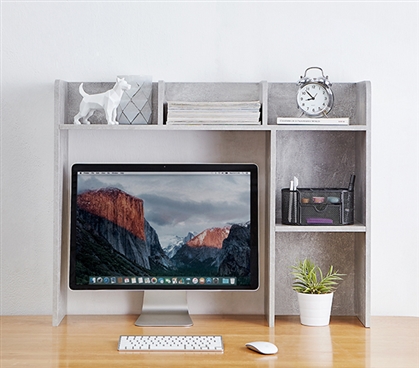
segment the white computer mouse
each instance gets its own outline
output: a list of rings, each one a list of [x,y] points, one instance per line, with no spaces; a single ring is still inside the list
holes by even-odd
[[[279,351],[278,350],[277,346],[272,343],[268,342],[260,341],[256,341],[254,342],[246,343],[246,347],[259,353],[264,354],[275,354]]]

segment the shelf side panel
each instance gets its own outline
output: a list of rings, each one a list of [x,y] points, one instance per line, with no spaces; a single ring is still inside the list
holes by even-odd
[[[55,83],[55,103],[54,110],[55,119],[54,128],[54,200],[53,204],[54,208],[53,233],[53,291],[52,320],[53,326],[58,326],[67,312],[67,288],[65,284],[66,277],[64,275],[67,259],[64,249],[65,237],[65,232],[64,228],[68,220],[66,216],[67,210],[64,198],[65,187],[63,177],[63,168],[67,159],[67,152],[68,132],[59,130],[59,125],[65,120],[65,115],[68,87],[68,83],[58,80]]]
[[[355,312],[360,321],[364,324],[365,327],[370,327],[370,271],[369,267],[370,261],[370,255],[368,243],[366,239],[366,234],[360,234],[356,234],[355,241]]]

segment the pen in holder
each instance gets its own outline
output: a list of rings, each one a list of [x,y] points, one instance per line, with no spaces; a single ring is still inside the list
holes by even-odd
[[[298,179],[294,177],[294,180],[290,184],[290,189],[286,191],[289,191],[288,195],[282,195],[284,202],[282,208],[282,213],[283,223],[288,224],[296,224],[298,221],[298,206],[299,198],[297,189],[298,183]],[[287,214],[286,212],[287,209]]]

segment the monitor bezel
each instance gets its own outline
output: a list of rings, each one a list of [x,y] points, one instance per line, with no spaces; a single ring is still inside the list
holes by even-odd
[[[259,220],[258,165],[251,163],[235,163],[233,164],[219,163],[214,164],[210,163],[197,164],[193,163],[184,164],[172,163],[77,163],[72,165],[71,174],[71,196],[69,265],[69,288],[72,290],[137,290],[141,291],[152,290],[197,290],[220,291],[243,291],[245,290],[254,291],[258,290],[260,282],[259,265],[260,261],[259,242]],[[106,172],[110,171],[141,172],[154,172],[158,173],[167,172],[195,172],[234,171],[241,172],[246,171],[250,172],[250,217],[251,234],[250,245],[250,270],[251,276],[249,285],[213,285],[199,284],[183,285],[141,284],[136,285],[130,284],[126,285],[122,284],[92,284],[80,285],[76,283],[76,276],[75,272],[76,258],[75,245],[77,186],[77,173],[84,171],[101,171]]]

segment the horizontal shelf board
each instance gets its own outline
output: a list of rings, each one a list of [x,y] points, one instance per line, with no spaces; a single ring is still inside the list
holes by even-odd
[[[171,131],[192,130],[215,131],[213,130],[224,131],[232,130],[239,131],[268,131],[273,130],[265,125],[159,125],[155,124],[143,125],[109,125],[105,124],[83,125],[64,124],[60,125],[60,130],[122,130],[133,130],[131,131],[140,130]]]
[[[278,224],[274,227],[276,232],[366,232],[366,226],[359,223],[353,225],[331,226],[310,226],[292,225],[288,225]]]
[[[288,126],[266,125],[247,125],[233,124],[229,125],[225,124],[209,125],[159,125],[155,124],[141,125],[119,125],[97,124],[88,125],[60,124],[58,129],[65,130],[126,130],[205,130],[209,131],[214,130],[224,130],[269,131],[320,131],[318,130],[327,131],[365,131],[367,130],[366,126],[360,125],[338,126]]]
[[[258,130],[256,131],[263,130],[270,130],[266,125],[260,125],[262,124],[257,125],[235,124],[190,124],[192,125],[184,124],[171,124],[167,125],[160,125],[162,130]]]
[[[274,127],[275,130],[285,131],[290,130],[312,131],[313,130],[320,131],[318,130],[329,131],[367,131],[367,125],[347,125],[343,126],[333,125],[275,125],[271,124],[270,127]]]

